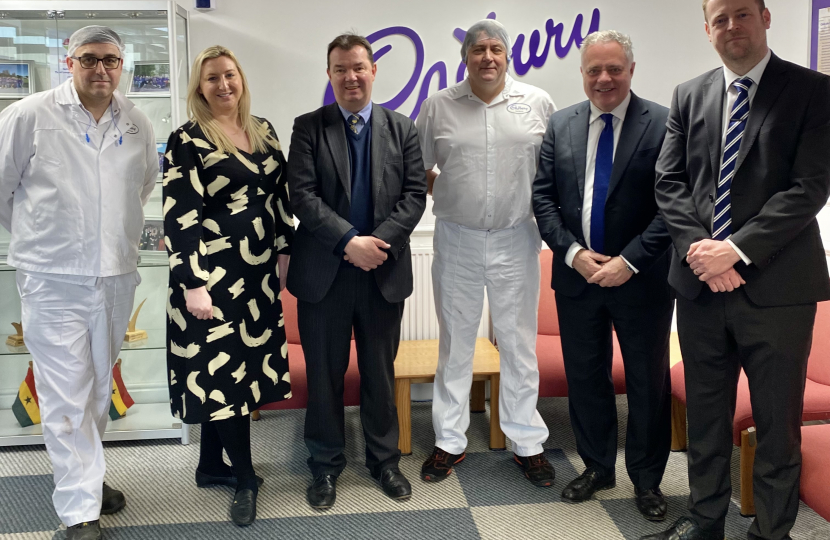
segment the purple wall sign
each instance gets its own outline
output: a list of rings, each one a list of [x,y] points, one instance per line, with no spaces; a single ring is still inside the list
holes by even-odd
[[[812,0],[811,13],[810,44],[810,68],[814,70],[818,70],[818,35],[820,30],[819,25],[819,13],[821,9],[830,8],[830,0]]]
[[[542,68],[548,58],[552,42],[555,55],[559,58],[565,58],[573,47],[579,48],[587,35],[599,29],[600,17],[600,9],[594,8],[587,29],[583,31],[585,18],[581,13],[577,15],[568,36],[563,23],[555,24],[552,18],[545,22],[544,39],[540,30],[533,30],[528,40],[524,34],[519,34],[515,39],[512,50],[512,61],[516,74],[521,77],[527,74],[531,68]],[[371,43],[392,35],[401,35],[407,37],[415,47],[416,58],[413,73],[403,89],[389,101],[379,104],[394,111],[402,106],[420,84],[414,108],[409,116],[414,120],[418,115],[423,101],[427,98],[432,80],[438,76],[438,90],[448,88],[448,72],[447,65],[441,61],[435,63],[424,72],[425,51],[423,42],[417,32],[405,26],[397,26],[382,29],[365,37]],[[333,90],[329,82],[324,93],[323,105],[335,102]],[[390,44],[374,51],[374,58],[376,62],[393,49]],[[461,61],[455,72],[455,82],[461,82],[464,77],[466,65]],[[466,36],[466,30],[455,28],[453,35],[461,44]],[[495,12],[491,12],[486,18],[491,19],[497,18]],[[524,55],[523,50],[527,41],[527,50]],[[815,0],[829,3],[830,0]]]

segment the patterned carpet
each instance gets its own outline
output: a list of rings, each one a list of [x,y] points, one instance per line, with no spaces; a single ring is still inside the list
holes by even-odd
[[[412,404],[413,455],[402,458],[401,469],[413,483],[413,499],[401,504],[385,497],[362,464],[363,444],[357,407],[347,409],[348,467],[338,481],[337,506],[323,514],[309,509],[304,498],[309,477],[302,435],[303,411],[267,411],[253,429],[255,467],[265,481],[258,498],[258,519],[252,527],[241,529],[228,522],[228,508],[234,491],[229,488],[196,489],[192,476],[198,459],[198,444],[183,446],[174,441],[106,443],[107,482],[125,492],[129,504],[119,514],[102,518],[106,539],[306,539],[312,540],[345,539],[498,539],[637,540],[640,535],[660,530],[666,525],[649,523],[640,517],[633,503],[633,489],[624,470],[622,452],[618,458],[617,489],[602,492],[597,499],[574,506],[560,501],[560,490],[582,470],[570,428],[565,398],[541,399],[539,408],[552,433],[545,450],[558,473],[553,489],[532,487],[512,462],[510,449],[500,452],[488,451],[488,414],[473,415],[469,436],[468,457],[447,480],[433,486],[419,480],[420,464],[431,451],[433,439],[429,403]],[[62,540],[65,535],[51,505],[52,478],[49,462],[43,447],[0,448],[0,540]],[[672,453],[662,488],[669,501],[668,524],[681,515],[688,495],[685,453]],[[792,536],[794,540],[830,540],[830,525],[803,504]],[[742,518],[734,504],[727,519],[727,540],[745,540],[750,520]],[[621,425],[626,421],[625,398],[618,400]],[[733,485],[738,485],[737,448],[733,458]],[[198,442],[198,428],[192,436]]]

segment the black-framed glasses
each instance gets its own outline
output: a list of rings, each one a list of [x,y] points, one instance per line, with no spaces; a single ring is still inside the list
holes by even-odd
[[[122,59],[119,57],[107,56],[109,57],[99,58],[92,56],[85,55],[80,57],[73,56],[69,57],[78,61],[82,68],[87,69],[96,69],[98,62],[101,62],[106,70],[112,70],[119,67]]]

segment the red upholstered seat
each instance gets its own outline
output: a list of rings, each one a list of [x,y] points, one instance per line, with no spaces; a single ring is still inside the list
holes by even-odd
[[[813,334],[813,342],[808,364],[803,413],[803,421],[830,419],[830,302],[819,303]],[[733,428],[733,443],[740,447],[742,431],[754,425],[752,414],[748,381],[742,369],[739,380]],[[686,393],[683,363],[679,362],[671,370],[673,396],[685,404],[686,400]]]
[[[558,319],[555,300],[555,292],[550,288],[552,267],[552,250],[542,250],[540,254],[541,271],[540,297],[538,315],[538,330],[536,350],[540,374],[540,384],[539,393],[540,397],[568,397],[568,389],[565,374]],[[625,394],[625,378],[622,357],[615,332],[613,338],[614,349],[612,369],[612,376],[616,394]]]
[[[292,390],[292,397],[287,400],[263,406],[262,410],[273,410],[306,408],[308,400],[308,394],[305,362],[297,324],[297,299],[286,290],[281,293],[281,298],[285,322],[285,328],[288,345],[288,359]],[[346,406],[358,405],[360,400],[360,378],[357,365],[357,357],[354,339],[352,339],[349,366],[345,377],[344,402]]]
[[[800,489],[800,498],[817,513],[827,520],[830,520],[830,494],[828,486],[830,482],[830,425],[825,424],[802,427],[802,469]]]

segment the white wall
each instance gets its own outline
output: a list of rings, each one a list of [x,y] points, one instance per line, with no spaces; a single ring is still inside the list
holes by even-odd
[[[506,25],[514,41],[519,34],[527,35],[522,55],[527,60],[529,35],[539,29],[544,39],[547,19],[563,24],[568,37],[578,14],[583,14],[583,37],[587,31],[594,7],[600,10],[600,29],[616,29],[631,35],[635,46],[636,70],[632,88],[638,95],[669,106],[674,86],[721,64],[704,33],[702,12],[699,0],[558,0],[515,0],[510,3],[474,0],[420,0],[416,2],[389,2],[316,0],[306,1],[240,0],[216,0],[217,10],[205,12],[191,11],[191,58],[210,45],[221,44],[234,51],[247,74],[253,98],[253,113],[270,119],[288,150],[294,117],[321,107],[326,83],[326,50],[328,42],[342,31],[353,30],[366,36],[387,27],[404,26],[413,30],[422,38],[425,52],[424,71],[440,60],[447,65],[448,83],[453,85],[460,58],[460,43],[452,36],[455,28],[465,29],[494,10],[499,21]],[[779,56],[805,66],[808,61],[808,0],[767,0],[773,23],[769,35],[770,45]],[[544,66],[532,69],[520,80],[546,89],[560,108],[585,100],[579,72],[579,51],[574,47],[564,59],[558,59],[552,47]],[[374,49],[390,44],[393,50],[379,59],[373,97],[376,103],[387,102],[403,88],[415,69],[415,48],[410,40],[402,36],[393,36],[374,42]],[[433,220],[430,202],[420,228],[428,236]],[[420,81],[414,93],[398,111],[408,115],[412,112]],[[180,1],[186,8],[194,5]]]

